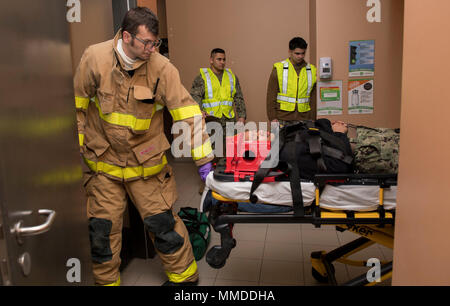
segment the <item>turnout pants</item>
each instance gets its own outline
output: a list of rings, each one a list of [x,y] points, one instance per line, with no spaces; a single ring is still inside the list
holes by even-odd
[[[176,199],[176,185],[171,166],[167,165],[159,174],[149,178],[123,182],[111,179],[101,174],[89,174],[86,179],[85,184],[87,195],[87,212],[89,220],[89,230],[94,277],[97,284],[104,285],[115,283],[119,280],[120,253],[122,242],[122,235],[123,215],[126,208],[127,194],[137,208],[153,242],[157,253],[161,259],[165,271],[170,281],[179,283],[198,280],[197,266],[194,257],[187,230],[183,222],[171,209]]]

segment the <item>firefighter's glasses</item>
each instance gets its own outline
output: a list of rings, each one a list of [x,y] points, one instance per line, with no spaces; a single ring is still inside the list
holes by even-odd
[[[132,36],[137,40],[143,44],[144,46],[144,50],[148,45],[151,48],[155,47],[156,48],[160,47],[162,43],[162,41],[161,39],[153,41],[151,40],[145,41],[137,37],[133,34]]]

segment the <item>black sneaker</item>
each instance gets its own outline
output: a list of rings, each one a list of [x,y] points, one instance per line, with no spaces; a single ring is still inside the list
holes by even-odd
[[[198,284],[198,280],[191,282],[187,282],[175,283],[168,280],[161,286],[197,286]]]

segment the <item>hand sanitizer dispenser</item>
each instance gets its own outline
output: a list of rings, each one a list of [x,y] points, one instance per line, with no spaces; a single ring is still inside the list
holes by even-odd
[[[332,64],[331,57],[323,57],[321,58],[320,59],[320,66],[319,75],[321,79],[331,79],[332,77]]]

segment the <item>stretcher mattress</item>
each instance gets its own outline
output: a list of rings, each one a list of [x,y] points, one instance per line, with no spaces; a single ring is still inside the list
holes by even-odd
[[[372,211],[377,209],[379,204],[379,192],[380,188],[378,186],[360,185],[326,185],[320,196],[320,207],[332,210]],[[278,205],[293,206],[290,182],[286,181],[278,181],[280,182],[263,183],[257,188],[254,194],[258,197],[258,203],[265,204],[273,204]],[[214,179],[213,172],[210,172],[206,180],[206,188],[202,198],[202,204],[207,190],[212,190],[226,198],[244,202],[249,199],[252,182],[225,182]],[[310,206],[315,199],[315,192],[316,186],[311,182],[301,182],[304,206]],[[384,190],[383,204],[386,210],[395,209],[396,201],[397,186],[392,186]]]

